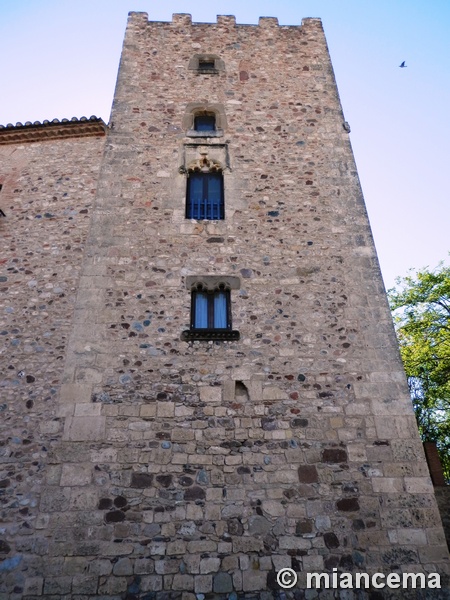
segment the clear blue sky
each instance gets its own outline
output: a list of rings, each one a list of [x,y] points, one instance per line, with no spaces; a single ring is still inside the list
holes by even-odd
[[[351,138],[386,286],[391,287],[396,276],[405,276],[409,268],[435,267],[441,259],[449,263],[450,239],[450,117],[450,0],[265,0],[255,1],[217,0],[210,2],[191,0],[0,0],[0,63],[1,69],[0,124],[95,115],[108,121],[128,11],[147,11],[150,20],[170,20],[174,12],[188,12],[196,22],[215,22],[217,14],[235,14],[238,23],[257,23],[259,16],[276,16],[281,24],[298,25],[304,17],[320,17],[324,25],[346,119],[351,125]],[[408,66],[405,70],[398,68],[403,59]]]

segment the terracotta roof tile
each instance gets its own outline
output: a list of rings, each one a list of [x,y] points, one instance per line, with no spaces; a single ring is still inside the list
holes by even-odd
[[[69,120],[65,118],[61,120],[55,119],[51,121],[45,119],[42,123],[38,121],[33,123],[28,121],[23,124],[19,122],[14,125],[10,123],[5,126],[0,124],[0,144],[28,143],[37,141],[61,139],[79,137],[103,136],[106,134],[107,126],[102,119],[95,116],[88,118],[83,116],[79,119],[75,117]]]

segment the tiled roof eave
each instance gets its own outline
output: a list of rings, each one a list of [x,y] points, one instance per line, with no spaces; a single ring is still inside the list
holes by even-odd
[[[93,116],[89,118],[81,117],[80,119],[74,118],[70,120],[64,119],[61,121],[57,120],[31,123],[17,123],[15,126],[11,124],[4,126],[0,125],[0,145],[28,143],[42,141],[72,138],[89,137],[98,137],[106,135],[107,126],[102,119]]]

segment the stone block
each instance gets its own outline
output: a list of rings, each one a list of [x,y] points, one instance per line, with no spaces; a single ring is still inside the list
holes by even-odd
[[[75,372],[75,383],[79,383],[84,386],[101,384],[102,380],[102,372],[98,369],[83,367],[78,367]]]
[[[288,504],[286,508],[286,516],[289,518],[301,518],[306,516],[306,508],[304,504],[303,503],[301,504]]]
[[[284,400],[288,399],[287,393],[283,390],[276,386],[268,386],[263,388],[263,400]]]
[[[79,383],[66,383],[61,385],[60,392],[60,402],[73,406],[77,403],[91,403],[92,385],[88,383],[87,384]]]
[[[94,449],[90,452],[92,463],[113,463],[117,461],[118,450],[114,448],[108,447],[108,448]]]
[[[155,417],[156,415],[156,403],[152,403],[150,404],[145,404],[140,407],[140,416],[144,418],[149,417]]]
[[[154,573],[155,568],[154,565],[154,560],[147,558],[136,558],[134,565],[134,570],[135,574],[140,575],[145,575]]]
[[[170,418],[174,416],[175,410],[175,404],[172,402],[166,402],[158,401],[156,404],[156,411],[157,417],[166,418]]]
[[[196,594],[206,594],[211,592],[213,588],[213,579],[212,575],[196,575],[194,578],[194,590]]]
[[[180,555],[184,556],[186,552],[187,541],[183,540],[175,540],[167,543],[167,550],[166,552],[168,556],[176,555]]]
[[[233,553],[245,553],[258,552],[263,550],[263,540],[255,537],[249,537],[244,536],[240,537],[233,537]]]
[[[318,531],[326,531],[330,529],[331,527],[331,520],[329,516],[325,515],[320,515],[315,518],[315,525]]]
[[[302,561],[303,565],[303,570],[307,572],[320,572],[324,570],[324,561],[323,556],[319,555],[310,555],[302,557]]]
[[[419,553],[420,561],[424,564],[438,564],[447,567],[447,561],[448,549],[444,543],[443,545],[439,546],[427,546],[419,548]]]
[[[125,557],[126,558],[121,558],[114,564],[113,569],[113,575],[118,576],[128,576],[133,574],[133,564],[129,558]]]
[[[173,442],[184,442],[191,441],[195,439],[195,432],[190,428],[173,427],[172,431],[171,438]]]
[[[212,540],[194,540],[196,541],[191,541],[187,543],[187,549],[188,553],[203,553],[208,552],[208,553],[217,551],[217,543]]]
[[[262,504],[262,508],[263,512],[267,513],[271,517],[275,517],[284,516],[286,509],[284,505],[280,502],[273,500],[265,500]]]
[[[74,576],[72,583],[72,594],[96,594],[98,585],[98,577],[90,577],[85,574],[78,574]]]
[[[427,537],[425,531],[421,529],[409,528],[400,528],[395,531],[395,541],[393,538],[391,542],[403,545],[422,546],[427,545]],[[390,534],[389,536],[390,540],[391,538]]]
[[[72,578],[68,576],[62,577],[49,577],[45,578],[44,583],[44,587],[43,594],[49,596],[53,595],[70,594],[72,587]]]
[[[194,591],[194,577],[191,575],[178,573],[174,575],[171,588],[176,591],[178,590],[185,591]]]
[[[102,407],[101,403],[89,403],[85,402],[83,403],[76,403],[74,407],[74,416],[79,417],[85,417],[100,416],[101,414]]]
[[[266,572],[248,570],[243,573],[242,578],[242,587],[244,592],[257,591],[266,589],[267,576]]]
[[[176,559],[167,558],[162,560],[155,560],[155,570],[157,574],[165,575],[169,574],[178,573],[179,571],[181,559],[176,558]]]
[[[403,478],[383,477],[372,477],[372,484],[374,492],[381,493],[395,493],[402,492],[404,488]]]
[[[279,539],[279,546],[280,550],[309,550],[311,547],[311,540],[299,537],[289,536],[281,536]]]
[[[364,444],[351,443],[347,445],[348,458],[350,462],[366,462],[367,460],[366,448]]]
[[[208,404],[215,403],[220,403],[222,400],[222,386],[204,386],[199,388],[201,401]]]
[[[275,483],[286,484],[294,484],[298,482],[298,472],[291,469],[288,470],[285,468],[277,470],[271,475],[270,480]]]
[[[113,595],[120,595],[127,590],[127,579],[124,577],[108,577],[104,581],[99,583],[98,591],[98,595],[106,595],[104,596]]]
[[[433,493],[433,486],[429,477],[404,477],[405,486],[405,490],[410,493],[415,494],[420,494]]]
[[[209,558],[205,558],[201,559],[200,564],[200,573],[203,574],[216,573],[220,566],[221,560],[218,558],[211,557]]]
[[[93,575],[100,576],[109,576],[112,572],[112,566],[113,566],[111,561],[107,559],[99,559],[97,558],[89,563],[88,572]]]
[[[92,475],[92,468],[90,464],[64,464],[62,467],[61,486],[66,487],[76,487],[88,485],[91,483]]]
[[[98,502],[98,488],[82,487],[78,488],[73,486],[71,490],[70,501],[70,505],[72,509],[77,510],[92,510],[96,509]]]
[[[60,512],[65,512],[69,509],[70,503],[70,497],[71,491],[67,488],[62,489],[62,488],[49,487],[44,489],[42,493],[41,493],[40,510],[45,513]]]
[[[143,592],[155,592],[163,590],[163,580],[162,576],[156,575],[145,575],[141,577],[140,587]]]
[[[52,420],[54,421],[50,421],[44,422],[39,424],[39,429],[42,435],[43,434],[47,434],[54,435],[58,433],[60,431],[61,427],[61,422],[58,420]]]
[[[106,418],[101,416],[79,417],[68,417],[65,423],[63,439],[70,441],[87,441],[94,440],[99,441],[105,439]]]
[[[44,581],[43,577],[35,576],[37,577],[26,577],[23,592],[25,596],[41,596],[42,594]]]
[[[220,572],[215,575],[213,579],[213,592],[223,594],[229,593],[233,591],[233,583],[232,578],[230,574],[225,572]]]
[[[318,474],[316,466],[312,465],[302,465],[298,467],[298,478],[301,483],[317,483],[319,480]]]

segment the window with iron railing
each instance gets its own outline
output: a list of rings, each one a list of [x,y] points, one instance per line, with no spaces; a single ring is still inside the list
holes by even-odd
[[[186,218],[190,219],[205,220],[224,220],[224,197],[223,174],[220,172],[189,172],[187,180]]]
[[[201,282],[193,283],[191,287],[191,302],[190,329],[182,332],[181,338],[185,341],[198,340],[229,340],[239,340],[240,336],[239,331],[232,329],[231,293],[230,288],[237,289],[240,281],[235,277],[225,277],[225,281],[220,282],[220,276],[203,276]],[[190,276],[186,279],[189,286],[189,279],[195,279],[195,276]]]

